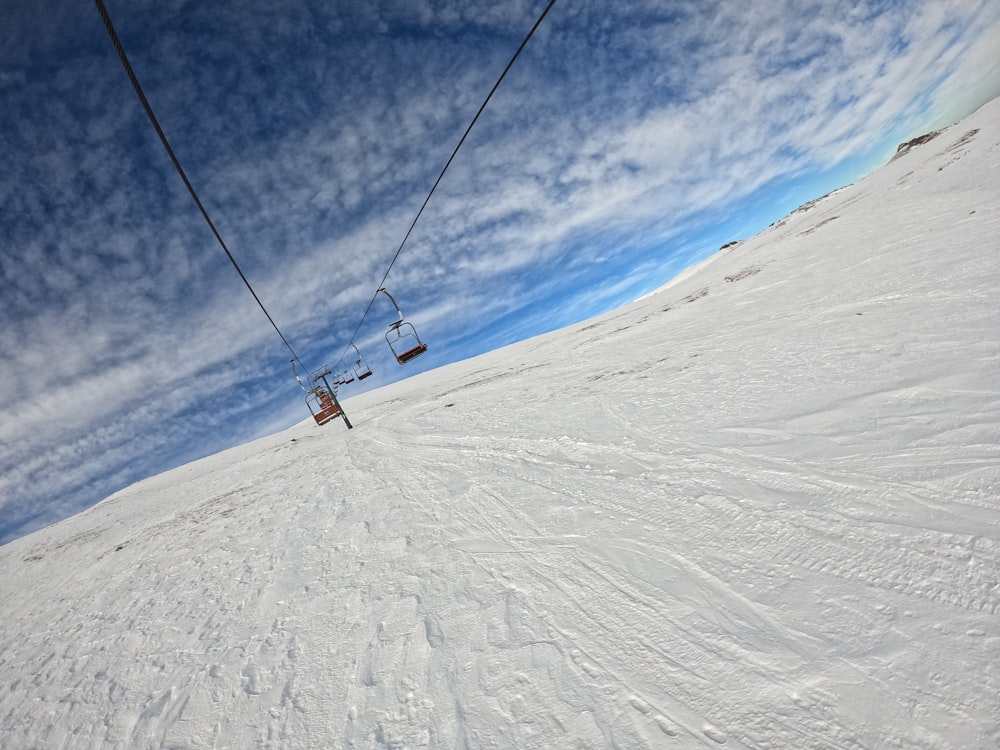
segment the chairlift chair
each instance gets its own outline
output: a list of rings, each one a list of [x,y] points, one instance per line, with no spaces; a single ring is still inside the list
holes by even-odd
[[[391,325],[386,335],[386,340],[399,364],[405,364],[426,351],[427,347],[419,338],[412,325],[404,321],[397,321]]]
[[[306,393],[305,402],[317,425],[323,425],[335,418],[339,417],[343,419],[347,428],[351,430],[353,426],[342,409],[336,396],[336,386],[330,386],[327,377],[332,374],[330,368],[325,366],[309,373],[310,385],[305,384],[296,367],[296,359],[292,358],[291,365],[295,379]]]
[[[409,322],[405,321],[401,310],[393,297],[385,288],[378,289],[387,296],[395,308],[399,319],[390,325],[385,337],[388,345],[396,358],[398,363],[402,365],[422,354],[427,350],[427,346],[421,340],[414,327]]]
[[[337,417],[342,416],[342,413],[337,403],[327,389],[321,386],[318,386],[307,394],[306,399],[306,403],[315,420],[318,425],[323,425]]]
[[[370,368],[363,358],[357,346],[353,342],[349,345],[354,348],[358,358],[354,363],[353,368],[355,375],[359,381],[364,379],[372,375],[372,372]]]
[[[342,385],[349,384],[355,380],[355,376],[353,371],[342,359],[338,363],[338,372],[337,381]]]

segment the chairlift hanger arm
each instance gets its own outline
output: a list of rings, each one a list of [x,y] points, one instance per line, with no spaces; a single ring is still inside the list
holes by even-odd
[[[294,377],[299,384],[301,388],[309,394],[310,391],[303,382],[296,368],[296,358],[292,358],[290,361]],[[300,366],[303,363],[299,362]]]
[[[398,304],[392,295],[382,286],[378,291],[384,293],[389,299],[393,305],[397,312],[400,324],[404,319],[403,314]]]

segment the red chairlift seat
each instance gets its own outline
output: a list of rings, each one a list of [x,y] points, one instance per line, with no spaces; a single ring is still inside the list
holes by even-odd
[[[325,378],[332,373],[328,367],[324,367],[311,373],[309,386],[304,382],[296,367],[297,358],[292,358],[291,363],[293,375],[300,386],[306,393],[305,402],[317,425],[323,425],[338,417],[342,418],[347,428],[352,430],[353,426],[347,415],[341,408],[336,396],[336,387],[331,388]],[[324,385],[319,385],[321,380]]]
[[[408,362],[427,351],[427,346],[423,343],[410,323],[401,320],[391,324],[385,338],[399,364],[404,364]]]
[[[341,412],[336,403],[325,389],[320,389],[307,395],[306,400],[307,405],[313,415],[317,425],[323,425],[337,417],[341,416]]]
[[[397,361],[401,364],[404,364],[423,353],[427,350],[427,346],[421,343],[416,346],[406,351],[396,354]]]

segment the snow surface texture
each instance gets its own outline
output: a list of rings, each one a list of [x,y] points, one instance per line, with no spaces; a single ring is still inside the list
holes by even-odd
[[[860,182],[803,207],[756,238],[737,244],[658,293],[598,319],[346,400],[356,429],[310,423],[144,481],[76,517],[0,548],[0,744],[5,748],[962,748],[1000,748],[1000,190],[1000,100]]]

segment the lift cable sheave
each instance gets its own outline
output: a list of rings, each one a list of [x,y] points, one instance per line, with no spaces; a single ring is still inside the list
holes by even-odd
[[[443,177],[492,97],[517,59],[556,1],[550,0],[507,64],[481,105],[445,164],[411,223],[368,304],[352,336],[341,357],[347,354],[347,350],[353,345],[361,328],[384,285],[394,264],[399,257],[415,226]]]
[[[285,346],[297,361],[298,358],[293,348],[266,308],[237,262],[209,215],[179,161],[158,121],[130,63],[102,0],[94,0],[112,42],[130,81],[146,113],[169,157],[206,222],[234,268]]]

